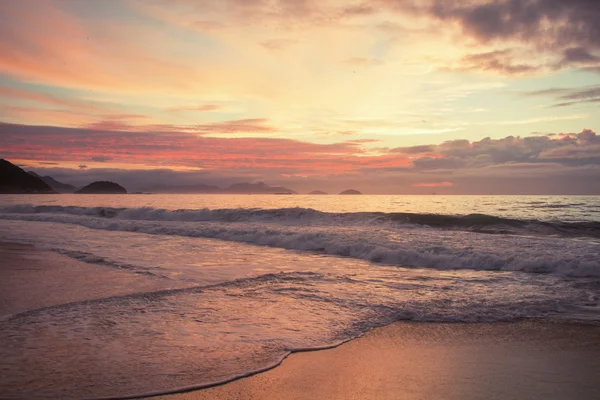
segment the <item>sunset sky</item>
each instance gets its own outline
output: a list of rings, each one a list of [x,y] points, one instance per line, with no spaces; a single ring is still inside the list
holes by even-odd
[[[224,185],[242,181],[264,181],[293,188],[298,191],[357,189],[370,193],[600,193],[600,105],[600,0],[471,0],[459,1],[403,0],[340,1],[326,0],[107,0],[5,1],[0,1],[0,157],[68,183],[82,184],[94,179],[113,179],[133,189],[160,183],[204,183]]]

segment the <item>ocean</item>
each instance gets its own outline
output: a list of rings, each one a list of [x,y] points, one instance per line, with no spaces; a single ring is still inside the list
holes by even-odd
[[[160,289],[150,292],[130,286],[131,294],[91,299],[0,316],[0,336],[3,379],[13,387],[26,387],[41,398],[96,398],[157,393],[217,383],[275,366],[292,351],[330,347],[357,337],[373,328],[404,320],[477,323],[539,318],[600,324],[600,196],[505,196],[171,195],[0,195],[0,241],[25,243],[105,269],[117,269],[158,283]],[[37,365],[37,380],[23,373],[29,365]],[[87,277],[93,285],[95,269],[90,269]]]

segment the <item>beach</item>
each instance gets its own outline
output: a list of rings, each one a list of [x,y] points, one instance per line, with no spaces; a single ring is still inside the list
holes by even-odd
[[[0,271],[0,317],[5,315],[23,312],[28,310],[93,299],[127,294],[139,289],[151,291],[161,287],[159,280],[132,274],[120,270],[82,262],[54,252],[41,250],[31,245],[7,242],[0,242],[0,257],[2,261]]]
[[[16,195],[4,197],[0,209],[0,306],[0,399],[105,399],[155,397],[178,399],[210,398],[269,399],[353,398],[358,399],[433,398],[466,399],[590,399],[598,397],[600,296],[596,198],[549,197],[543,204],[537,197],[407,198],[400,196],[365,196],[358,200],[338,200],[334,197],[153,195],[137,196]],[[452,216],[442,213],[450,204],[456,211]],[[523,219],[528,212],[537,219]],[[421,208],[431,213],[414,213]]]
[[[528,320],[519,322],[470,324],[452,323],[424,323],[402,322],[375,329],[364,336],[333,349],[292,354],[281,365],[269,371],[212,388],[174,395],[154,397],[161,400],[288,399],[391,399],[421,400],[430,399],[495,399],[499,400],[520,399],[599,399],[600,392],[600,327],[554,322]]]
[[[600,329],[599,325],[567,323],[556,320],[528,319],[514,322],[478,323],[422,323],[405,321],[374,329],[362,336],[332,349],[293,353],[278,366],[265,372],[206,389],[151,398],[165,400],[231,399],[514,399],[597,399],[600,394]],[[3,261],[0,275],[3,295],[1,311],[3,315],[70,302],[92,299],[96,296],[115,296],[127,294],[134,283],[152,291],[158,285],[146,276],[138,278],[130,273],[82,262],[28,245],[13,243],[0,243],[0,256]],[[96,279],[76,281],[77,290],[65,291],[61,284],[88,275],[92,270]],[[4,380],[0,398],[11,398],[17,390]],[[68,388],[69,381],[53,381]]]

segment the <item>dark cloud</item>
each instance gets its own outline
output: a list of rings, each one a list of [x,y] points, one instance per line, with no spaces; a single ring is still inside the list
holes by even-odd
[[[433,15],[441,19],[455,20],[460,23],[465,32],[482,41],[519,39],[525,42],[533,42],[542,46],[559,47],[567,45],[573,45],[600,48],[600,2],[593,0],[504,0],[482,1],[472,3],[436,0],[428,11]]]
[[[391,150],[389,150],[393,153],[416,154],[420,154],[424,153],[433,152],[437,146],[433,145],[421,145],[419,146],[403,147],[395,148]]]
[[[430,2],[392,2],[397,9],[429,15],[445,23],[454,22],[460,26],[464,34],[484,44],[501,42],[511,46],[530,48],[536,51],[554,53],[557,60],[549,61],[545,67],[556,68],[589,66],[591,71],[600,70],[600,25],[600,1],[594,0],[526,0],[458,1],[434,0]],[[485,69],[508,73],[523,72],[530,67],[505,59],[503,61],[495,60]]]
[[[600,57],[592,54],[586,48],[582,47],[571,47],[564,50],[564,54],[563,63],[566,64],[576,63],[587,64],[595,64],[600,62]]]
[[[101,155],[99,156],[92,156],[91,159],[92,161],[99,162],[104,162],[114,159],[111,157]]]
[[[346,8],[342,10],[342,15],[347,16],[360,16],[371,15],[377,13],[377,9],[368,5],[363,4],[361,5],[357,5],[346,7]]]
[[[428,153],[429,155],[413,160],[414,168],[426,170],[445,169],[451,170],[474,168],[496,165],[507,165],[513,163],[529,164],[544,163],[551,163],[563,165],[600,165],[600,136],[591,130],[587,129],[579,133],[523,137],[525,138],[509,136],[501,139],[493,139],[487,138],[477,141],[460,140],[448,141],[438,145],[401,148],[392,149],[391,152],[408,155]]]
[[[521,93],[521,95],[526,97],[539,96],[545,96],[549,95],[554,97],[557,102],[551,107],[563,107],[581,104],[600,103],[600,86],[596,85],[581,88],[551,88],[543,90],[533,91]]]
[[[560,96],[559,98],[566,100],[585,100],[593,98],[597,98],[600,97],[600,87],[592,87],[594,88],[585,89],[581,90],[573,91],[571,93]]]
[[[461,157],[457,157],[452,156],[448,157],[443,157],[439,158],[425,157],[414,160],[413,164],[416,168],[423,169],[455,169],[462,168],[467,166],[468,160]]]
[[[77,167],[81,170],[86,169],[89,167],[86,165],[82,164]]]

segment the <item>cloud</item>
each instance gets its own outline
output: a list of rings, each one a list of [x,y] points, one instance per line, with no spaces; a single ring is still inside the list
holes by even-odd
[[[12,99],[27,100],[39,103],[63,107],[82,112],[94,112],[110,110],[109,108],[79,99],[68,99],[59,97],[55,95],[48,94],[37,91],[27,89],[10,87],[8,86],[0,86],[0,97],[6,97]]]
[[[187,132],[206,135],[229,134],[255,134],[274,133],[279,131],[268,124],[268,120],[263,118],[259,118],[232,120],[204,124],[188,125],[156,124],[135,124],[125,121],[121,118],[116,119],[102,120],[91,123],[83,124],[83,128],[95,131],[112,131],[135,132]]]
[[[420,146],[403,147],[395,148],[390,151],[393,152],[408,154],[415,154],[430,153],[434,151],[436,147],[435,145],[418,145]]]
[[[428,182],[416,183],[412,184],[412,186],[417,187],[450,187],[454,186],[454,182],[449,182],[446,181],[442,182]]]
[[[587,45],[596,48],[600,47],[598,40],[600,36],[600,28],[597,23],[600,18],[600,2],[585,0],[560,1],[552,0],[507,0],[463,2],[441,1],[437,0],[426,11],[438,18],[445,20],[453,20],[458,22],[466,33],[482,41],[519,39],[523,41],[533,41],[542,46],[561,47],[567,44]]]
[[[289,39],[282,38],[278,38],[276,39],[271,39],[263,41],[259,43],[262,47],[270,51],[278,52],[279,51],[284,50],[289,47],[293,45],[298,41]]]
[[[453,68],[451,67],[446,69],[452,70],[475,71],[490,71],[498,73],[502,73],[508,75],[517,75],[535,72],[542,70],[544,66],[525,64],[521,64],[515,63],[514,58],[508,50],[495,50],[495,51],[480,53],[465,55],[460,61],[459,65]]]
[[[93,156],[90,158],[92,161],[99,162],[105,162],[113,159],[112,157],[104,156],[100,155],[102,156]]]
[[[302,173],[306,175],[326,175],[356,171],[362,168],[370,169],[411,164],[409,159],[400,155],[367,155],[363,145],[370,143],[362,140],[327,144],[319,144],[290,139],[250,137],[228,138],[198,135],[198,127],[193,127],[193,132],[187,131],[152,130],[143,132],[137,131],[120,131],[84,128],[68,128],[4,124],[0,126],[0,152],[8,158],[59,162],[76,162],[103,161],[125,168],[129,165],[144,165],[148,168],[165,165],[213,170],[231,170],[278,171],[282,173]],[[232,122],[222,125],[210,126],[212,132],[228,132],[261,122],[252,120]]]
[[[529,164],[544,163],[550,163],[565,165],[600,165],[600,137],[592,130],[586,129],[578,133],[558,134],[526,137],[522,138],[510,136],[502,139],[493,139],[487,138],[477,141],[459,140],[449,141],[436,145],[391,149],[390,153],[399,153],[408,156],[416,154],[422,154],[422,156],[413,160],[414,167],[423,170],[449,170],[470,169],[496,165],[505,165],[513,163]]]
[[[431,0],[430,1],[394,2],[394,7],[399,10],[432,17],[444,23],[453,22],[461,28],[462,34],[473,39],[479,44],[485,46],[495,45],[499,43],[521,49],[527,55],[526,50],[554,55],[554,60],[548,60],[547,68],[581,67],[583,65],[591,65],[595,68],[600,67],[600,57],[594,53],[600,51],[600,26],[597,22],[600,18],[600,2],[587,0],[558,1],[554,0],[495,0],[453,1]],[[506,59],[502,61],[496,59],[487,64],[484,62],[482,66],[487,69],[511,74],[517,72],[526,72],[531,66],[527,64],[516,64]]]
[[[56,172],[43,172],[56,178],[64,176],[66,181],[84,183],[80,170],[86,170],[85,179],[113,177],[127,181],[127,186],[140,189],[141,183],[185,184],[237,180],[260,179],[301,190],[342,190],[349,187],[363,187],[378,193],[425,193],[433,187],[441,193],[600,193],[600,136],[588,129],[575,133],[563,133],[524,137],[509,136],[501,139],[454,140],[436,144],[374,150],[364,148],[371,140],[361,139],[329,144],[319,144],[289,139],[245,137],[237,138],[208,137],[188,132],[129,132],[0,124],[0,157],[33,166],[37,172],[46,171],[49,162],[72,166],[73,170],[54,168],[64,175],[54,176]],[[187,172],[176,169],[196,170]]]
[[[554,97],[557,102],[551,106],[554,107],[564,107],[582,104],[592,104],[600,102],[600,86],[596,85],[590,85],[592,86],[573,88],[553,88],[537,91],[524,92],[522,95],[527,97],[534,96],[541,96],[550,95]]]
[[[592,54],[584,47],[571,47],[564,50],[564,54],[563,63],[568,65],[572,63],[585,64],[600,64],[600,57]]]

